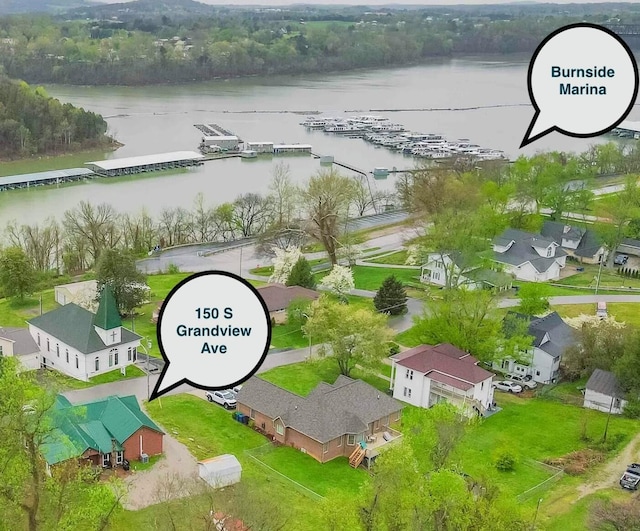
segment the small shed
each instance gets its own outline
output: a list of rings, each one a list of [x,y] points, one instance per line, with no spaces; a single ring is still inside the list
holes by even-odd
[[[605,412],[610,412],[614,414],[621,414],[626,404],[626,400],[624,400],[624,393],[620,387],[618,380],[613,373],[596,368],[587,382],[584,397],[584,407],[594,409]]]
[[[229,454],[226,454],[200,461],[198,462],[199,476],[210,485],[215,488],[219,488],[231,485],[239,482],[241,478],[242,467],[240,463],[234,455]]]

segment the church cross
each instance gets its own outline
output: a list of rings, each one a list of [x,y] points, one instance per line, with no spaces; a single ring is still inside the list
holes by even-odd
[[[115,342],[116,340],[116,335],[117,335],[115,330],[114,330],[111,335],[112,337],[112,342]]]

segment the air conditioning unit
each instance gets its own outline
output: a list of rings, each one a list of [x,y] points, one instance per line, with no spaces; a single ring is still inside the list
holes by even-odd
[[[304,448],[300,448],[300,451],[305,454],[307,453],[306,449]]]
[[[141,456],[141,462],[144,463],[148,463],[149,459],[149,458],[148,454],[144,453],[142,453]]]

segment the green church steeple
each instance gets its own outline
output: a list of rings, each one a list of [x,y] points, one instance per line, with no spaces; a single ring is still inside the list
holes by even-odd
[[[110,330],[121,327],[122,323],[115,298],[109,284],[105,284],[102,289],[100,296],[99,306],[94,318],[94,325],[103,330]]]

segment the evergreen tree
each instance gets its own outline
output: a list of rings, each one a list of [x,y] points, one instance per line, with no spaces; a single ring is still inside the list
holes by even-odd
[[[101,254],[96,267],[96,278],[98,285],[97,294],[101,293],[104,284],[110,284],[114,294],[121,315],[128,315],[147,301],[148,293],[145,275],[137,270],[134,256],[125,250],[105,249]]]
[[[286,286],[299,286],[311,289],[315,288],[316,283],[309,263],[304,256],[301,256],[294,265],[286,281]]]
[[[377,311],[388,313],[391,315],[399,315],[407,312],[407,304],[406,306],[407,296],[406,291],[402,283],[393,275],[385,279],[374,298],[374,305]]]

